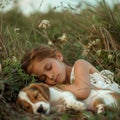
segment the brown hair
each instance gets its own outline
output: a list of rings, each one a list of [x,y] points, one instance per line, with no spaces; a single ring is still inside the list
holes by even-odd
[[[46,45],[40,45],[39,47],[35,48],[34,48],[28,52],[24,55],[21,61],[21,68],[26,72],[24,73],[32,74],[31,71],[31,67],[30,67],[32,63],[36,60],[42,60],[46,58],[56,58],[56,52],[58,52],[60,51],[56,48],[51,47]],[[63,62],[67,64],[68,64],[66,60],[64,59],[63,58]]]

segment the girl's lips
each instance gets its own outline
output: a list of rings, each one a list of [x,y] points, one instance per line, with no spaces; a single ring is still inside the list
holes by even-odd
[[[58,74],[55,80],[55,82],[58,82],[59,80],[59,76]]]

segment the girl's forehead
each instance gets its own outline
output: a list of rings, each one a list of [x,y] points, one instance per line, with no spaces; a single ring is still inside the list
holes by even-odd
[[[43,73],[42,72],[43,70],[46,65],[50,63],[53,63],[55,59],[53,58],[46,58],[42,60],[37,60],[32,63],[32,73],[37,74]]]
[[[47,64],[43,62],[45,61],[41,60],[43,61],[34,61],[32,64],[32,74],[39,75],[42,71],[43,67],[44,69],[44,64]]]
[[[49,62],[52,62],[56,59],[54,58],[45,58],[41,60],[37,60],[33,63],[43,64],[42,65]]]

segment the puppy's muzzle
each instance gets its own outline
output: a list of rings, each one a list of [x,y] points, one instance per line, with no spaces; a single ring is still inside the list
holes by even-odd
[[[40,105],[37,110],[38,113],[46,114],[47,110],[44,109],[42,105]]]

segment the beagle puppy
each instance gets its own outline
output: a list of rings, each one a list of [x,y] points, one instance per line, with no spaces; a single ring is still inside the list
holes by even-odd
[[[88,98],[82,101],[77,99],[71,92],[62,90],[57,87],[50,87],[47,85],[43,83],[34,83],[24,88],[19,92],[17,100],[17,104],[23,109],[28,112],[36,114],[40,114],[40,113],[44,114],[48,114],[55,108],[58,110],[56,111],[61,111],[67,109],[72,109],[77,111],[86,110],[90,110],[99,114],[104,112],[106,107],[108,108],[117,107],[119,108],[118,102],[120,101],[120,94],[110,90],[104,90],[92,89],[90,94]]]

